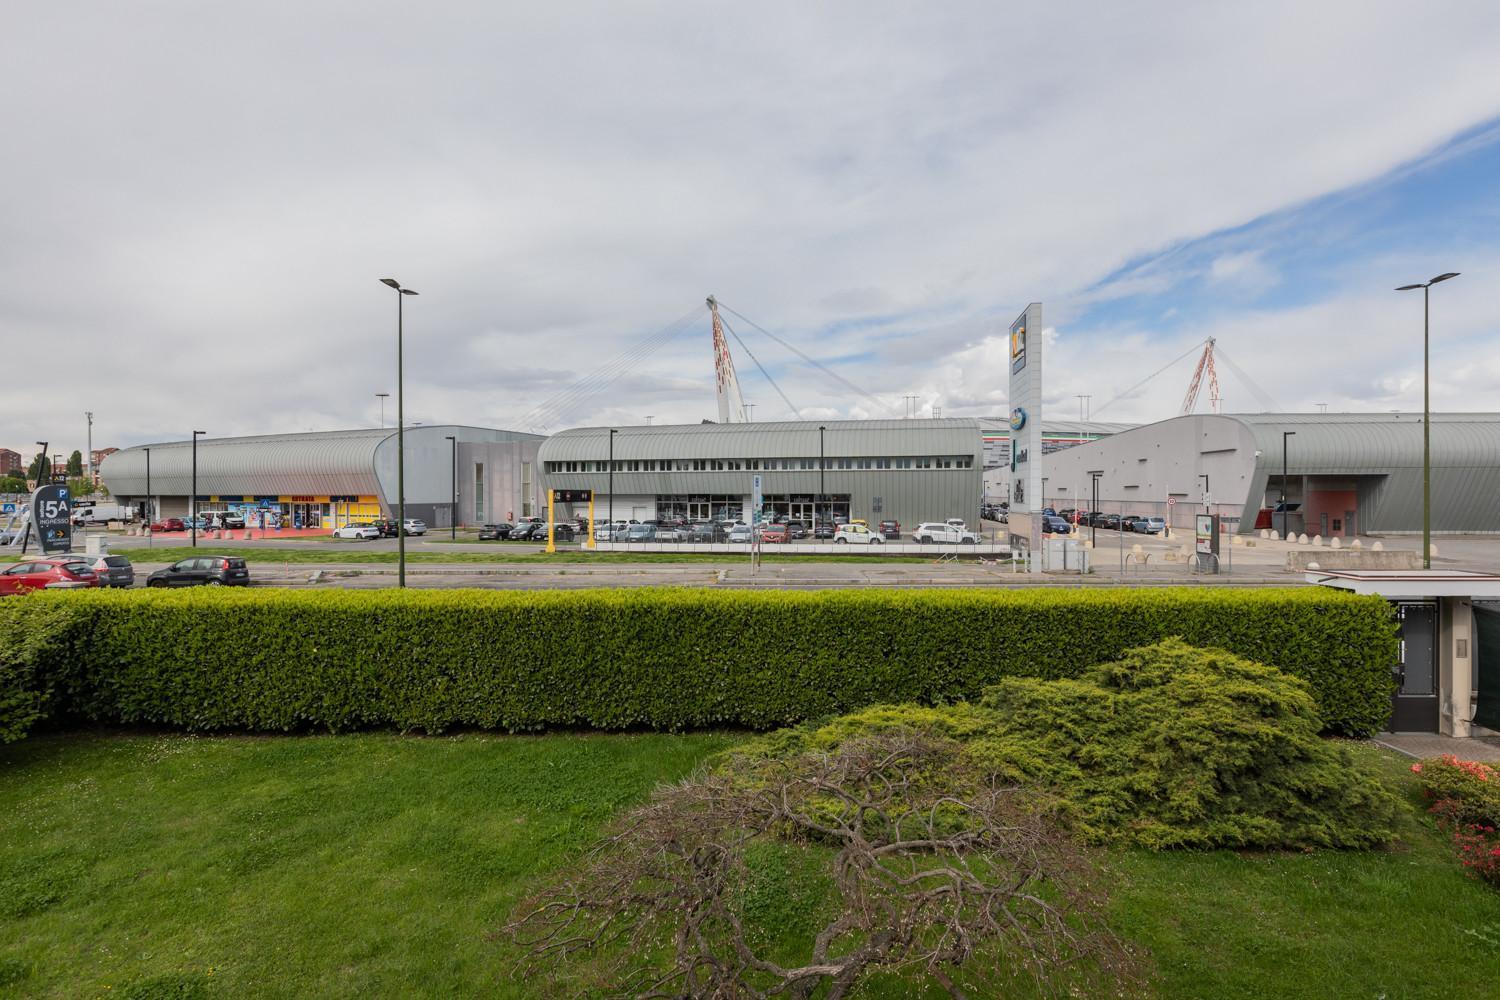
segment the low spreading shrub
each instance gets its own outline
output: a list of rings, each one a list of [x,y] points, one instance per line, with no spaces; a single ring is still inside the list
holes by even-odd
[[[1275,665],[1308,681],[1324,728],[1361,735],[1381,726],[1388,713],[1396,630],[1386,602],[1325,589],[1212,591],[1181,587],[1160,590],[1038,591],[846,591],[809,593],[642,589],[559,592],[218,590],[39,594],[10,603],[22,622],[55,612],[68,615],[86,640],[87,656],[74,657],[65,702],[70,711],[98,721],[162,723],[192,729],[286,730],[384,725],[431,731],[462,725],[517,730],[556,726],[683,728],[727,725],[770,728],[886,702],[932,704],[977,698],[984,688],[1008,677],[1069,678],[1132,647],[1175,635]]]
[[[817,725],[759,737],[732,754],[774,756],[832,749],[870,734],[912,730],[956,741],[967,760],[996,781],[1040,788],[1052,795],[1052,807],[1085,841],[1154,847],[1360,848],[1390,840],[1397,803],[1375,775],[1363,771],[1347,748],[1319,737],[1318,715],[1306,683],[1277,669],[1217,650],[1200,649],[1174,639],[1127,651],[1120,660],[1087,668],[1077,679],[1006,678],[988,690],[980,703],[947,707],[879,706]]]
[[[1493,885],[1500,886],[1500,771],[1482,762],[1461,760],[1450,754],[1413,764],[1411,770],[1419,776],[1424,797],[1440,828],[1451,835],[1462,864],[1469,873]]]

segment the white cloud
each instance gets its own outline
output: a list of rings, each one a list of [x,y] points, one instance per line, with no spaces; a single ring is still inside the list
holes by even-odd
[[[1030,298],[1042,299],[1062,332],[1053,358],[1057,392],[1095,391],[1181,349],[1134,330],[1118,343],[1069,350],[1066,322],[1089,287],[1138,257],[1377,176],[1497,112],[1500,81],[1492,66],[1500,29],[1487,3],[1462,3],[1414,21],[1402,3],[1212,5],[1007,13],[990,4],[759,5],[737,9],[668,3],[587,9],[487,4],[359,5],[325,2],[245,12],[184,2],[132,7],[100,3],[32,6],[9,19],[0,46],[0,122],[12,153],[0,160],[0,328],[5,329],[6,443],[82,440],[82,399],[96,411],[96,445],[183,434],[192,423],[226,433],[375,422],[374,392],[393,389],[393,301],[374,279],[390,273],[422,291],[407,313],[408,407],[414,414],[505,424],[558,390],[559,372],[585,373],[713,292],[820,357],[871,354],[839,369],[899,409],[903,391],[956,408],[989,409],[1004,384],[989,341]],[[656,356],[650,381],[600,399],[574,418],[694,420],[713,411],[707,326]],[[816,374],[785,371],[787,393],[810,414],[873,413],[874,407]],[[1309,361],[1365,370],[1371,351],[1309,345],[1262,375],[1295,393]],[[1322,344],[1350,318],[1315,309],[1302,333]],[[761,420],[780,402],[740,361]],[[811,335],[865,315],[874,323]],[[1265,316],[1224,324],[1249,333]],[[1248,368],[1260,348],[1233,351]]]

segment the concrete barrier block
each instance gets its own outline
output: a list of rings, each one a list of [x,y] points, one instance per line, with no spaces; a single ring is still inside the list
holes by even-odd
[[[1309,550],[1287,552],[1286,569],[1290,572],[1303,572],[1315,569],[1330,570],[1354,569],[1400,571],[1418,569],[1421,565],[1419,553],[1409,550],[1396,550],[1377,552],[1371,550],[1359,551],[1346,548],[1338,550]]]

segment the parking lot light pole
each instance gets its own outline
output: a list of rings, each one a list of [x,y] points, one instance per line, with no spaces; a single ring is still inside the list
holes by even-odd
[[[145,455],[146,499],[146,508],[144,512],[145,522],[145,532],[148,539],[148,547],[152,547],[154,540],[151,525],[153,518],[152,507],[153,509],[151,486],[150,447],[145,447],[144,451]]]
[[[452,450],[450,463],[451,477],[451,496],[452,510],[450,518],[450,540],[456,540],[456,526],[458,514],[458,495],[456,473],[456,436],[450,435],[445,438],[450,441]]]
[[[608,486],[609,498],[608,503],[609,541],[614,542],[615,524],[613,516],[613,485],[614,463],[614,440],[618,429],[610,428],[608,438]]]
[[[1430,286],[1460,275],[1456,272],[1448,272],[1437,276],[1425,283],[1402,286],[1395,290],[1404,291],[1420,288],[1424,291],[1423,382],[1423,569],[1431,569],[1430,474],[1430,403],[1429,350]]]
[[[192,430],[192,461],[190,509],[191,541],[192,546],[196,547],[197,535],[197,437],[206,435],[206,431]]]
[[[380,425],[382,429],[385,427],[385,400],[391,395],[386,392],[379,392],[374,394],[380,400]]]
[[[1286,485],[1288,473],[1287,455],[1288,455],[1287,443],[1290,436],[1295,436],[1296,431],[1283,431],[1283,473],[1281,479],[1281,498],[1280,502],[1283,523],[1282,530],[1282,537],[1284,541],[1287,537],[1289,521],[1289,514],[1286,504]]]
[[[1199,474],[1199,478],[1204,481],[1204,489],[1205,513],[1211,513],[1210,504],[1211,497],[1208,474]]]
[[[1089,520],[1091,548],[1096,546],[1097,532],[1097,517],[1099,498],[1098,494],[1099,482],[1103,472],[1091,472],[1089,474],[1092,480],[1092,503]]]
[[[818,503],[815,504],[814,525],[815,530],[818,519],[818,512],[819,506],[826,505],[826,460],[825,441],[826,425],[820,425],[818,429],[820,434],[819,489]]]
[[[412,289],[403,288],[396,279],[382,277],[381,282],[397,292],[398,310],[397,376],[398,440],[398,503],[397,511],[398,565],[398,589],[406,586],[406,564],[404,500],[404,379],[403,364],[404,314],[404,297],[419,294]]]

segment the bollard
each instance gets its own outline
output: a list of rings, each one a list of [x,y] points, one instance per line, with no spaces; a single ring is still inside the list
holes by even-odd
[[[1358,550],[1363,548],[1361,541],[1356,536],[1349,544],[1350,550]]]
[[[1335,549],[1341,548],[1341,540],[1338,536],[1334,536],[1330,539],[1329,544],[1330,548]]]
[[[1372,551],[1377,552],[1383,551],[1383,543],[1377,540],[1372,544],[1371,549]]]
[[[1310,544],[1315,547],[1321,547],[1323,543],[1322,535],[1314,535]]]

